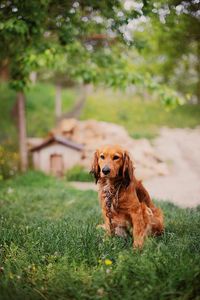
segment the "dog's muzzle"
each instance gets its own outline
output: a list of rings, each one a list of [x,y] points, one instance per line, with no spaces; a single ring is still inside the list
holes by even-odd
[[[109,166],[105,165],[107,166],[105,166],[102,168],[102,172],[104,175],[108,175],[110,173],[111,169],[110,170]]]

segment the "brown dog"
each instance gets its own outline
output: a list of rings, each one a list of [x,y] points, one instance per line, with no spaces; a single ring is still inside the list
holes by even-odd
[[[134,170],[132,162],[127,151],[123,150],[120,146],[105,146],[95,152],[91,172],[94,176],[96,180],[96,183],[99,183],[99,196],[104,220],[105,224],[101,225],[109,234],[113,235],[126,236],[126,233],[129,226],[133,227],[133,237],[134,241],[133,246],[139,248],[143,246],[144,239],[149,235],[158,235],[162,233],[164,228],[162,211],[154,205],[147,191],[144,187],[141,182],[136,179],[134,175]]]

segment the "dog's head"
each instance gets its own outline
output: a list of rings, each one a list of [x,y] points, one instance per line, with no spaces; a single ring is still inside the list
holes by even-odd
[[[92,165],[91,172],[94,176],[96,180],[97,183],[100,178],[106,178],[113,179],[122,178],[122,179],[126,186],[128,186],[133,177],[133,165],[129,155],[127,151],[123,150],[120,146],[106,146],[99,149],[94,153],[94,157]]]

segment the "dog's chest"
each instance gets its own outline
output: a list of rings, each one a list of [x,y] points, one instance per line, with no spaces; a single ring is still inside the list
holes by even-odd
[[[123,209],[122,201],[122,197],[120,189],[121,186],[120,185],[116,186],[112,186],[108,184],[107,184],[103,187],[102,192],[102,197],[104,201],[104,205],[109,208],[110,206],[111,211],[116,213]]]

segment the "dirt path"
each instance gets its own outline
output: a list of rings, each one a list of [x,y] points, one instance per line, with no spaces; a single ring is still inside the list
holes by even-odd
[[[157,199],[168,200],[182,207],[194,207],[200,204],[200,127],[195,129],[176,129],[162,128],[160,132],[160,136],[154,140],[153,144],[155,148],[164,161],[168,163],[170,170],[170,174],[165,176],[157,176],[143,182],[153,198]],[[73,186],[81,190],[90,189],[97,190],[96,184],[91,183],[72,183]]]
[[[200,204],[200,128],[192,129],[177,129],[161,128],[160,135],[154,142],[154,146],[159,153],[169,165],[170,169],[170,174],[162,177],[156,177],[146,181],[145,184],[152,196],[160,199],[173,201],[174,203],[184,207],[193,207]]]

